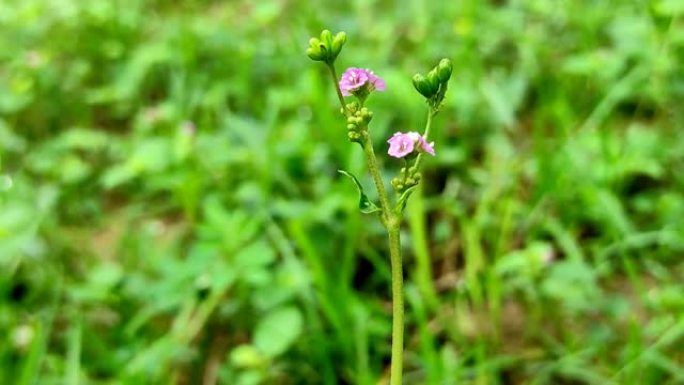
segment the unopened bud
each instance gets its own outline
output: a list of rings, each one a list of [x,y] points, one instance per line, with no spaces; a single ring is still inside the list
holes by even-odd
[[[452,64],[450,60],[445,58],[439,62],[439,63],[437,67],[438,69],[438,76],[441,83],[447,83],[452,73]]]
[[[413,84],[416,90],[422,95],[427,98],[431,98],[434,94],[431,90],[431,88],[427,80],[423,75],[419,74],[415,74],[412,79]]]
[[[319,61],[324,60],[324,56],[320,50],[319,49],[310,47],[306,51],[307,56],[311,59],[315,61]]]
[[[309,41],[309,47],[306,52],[309,58],[315,61],[326,61],[325,46],[318,38],[312,37]]]
[[[320,36],[321,38],[322,43],[327,47],[332,47],[332,33],[328,30],[327,29],[322,31]]]
[[[332,54],[332,59],[334,59],[338,56],[341,51],[342,48],[346,41],[346,33],[344,32],[338,32],[333,39],[331,48]]]
[[[437,70],[437,68],[433,68],[429,73],[428,71],[427,80],[431,91],[431,95],[432,95],[436,94],[439,89],[440,83],[440,79]]]

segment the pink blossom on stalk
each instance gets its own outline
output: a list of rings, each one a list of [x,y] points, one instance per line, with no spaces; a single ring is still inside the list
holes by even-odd
[[[387,141],[390,145],[388,152],[389,155],[398,158],[402,158],[415,150],[426,152],[434,156],[435,154],[434,147],[434,142],[428,143],[423,136],[416,132],[409,132],[407,133],[397,132]]]
[[[339,83],[340,89],[343,96],[349,96],[366,86],[368,87],[368,93],[374,90],[385,91],[385,81],[376,75],[370,70],[352,67],[349,67],[343,74]]]
[[[415,140],[411,138],[408,134],[397,132],[388,140],[390,146],[388,152],[389,155],[398,158],[402,158],[407,155],[411,153],[414,149],[415,144]]]

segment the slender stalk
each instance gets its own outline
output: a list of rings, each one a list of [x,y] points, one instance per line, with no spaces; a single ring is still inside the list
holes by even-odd
[[[337,74],[336,69],[333,63],[327,63],[327,67],[328,67],[333,80],[333,84],[335,85],[335,89],[342,109],[345,116],[349,116],[340,87],[339,87]]]
[[[383,215],[383,222],[389,231],[389,223],[394,215],[392,212],[382,179],[374,152],[372,141],[369,134],[365,133],[363,139],[363,147],[366,157],[370,174],[371,174],[373,180],[378,194]]]
[[[437,113],[433,108],[429,107],[428,108],[428,112],[427,116],[426,123],[423,135],[427,141],[429,134],[432,123],[432,119],[436,114]],[[418,169],[420,165],[420,162],[423,156],[423,152],[420,152],[416,158],[414,165],[415,168]]]
[[[404,316],[403,279],[401,250],[400,247],[400,220],[395,220],[389,224],[388,228],[391,264],[392,288],[392,334],[391,357],[390,380],[390,385],[401,385],[403,372],[403,350]]]

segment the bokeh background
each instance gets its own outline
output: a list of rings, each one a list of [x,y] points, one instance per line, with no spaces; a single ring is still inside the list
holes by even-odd
[[[372,133],[387,180],[402,166],[384,155],[391,132],[422,129],[426,106],[409,81],[415,72],[425,72],[445,56],[455,63],[446,103],[433,128],[437,156],[426,161],[424,182],[408,206],[403,237],[407,299],[406,384],[683,384],[684,376],[684,2],[677,0],[568,1],[552,0],[373,1],[3,0],[0,8],[0,384],[380,384],[387,380],[390,334],[389,264],[384,232],[377,220],[357,212],[355,189],[336,169],[367,175],[361,150],[348,142],[328,73],[305,56],[308,39],[326,28],[349,33],[337,70],[352,66],[368,67],[387,80],[387,92],[372,95]],[[361,180],[372,191],[368,176]]]

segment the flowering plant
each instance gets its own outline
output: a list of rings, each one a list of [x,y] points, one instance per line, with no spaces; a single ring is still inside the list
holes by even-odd
[[[403,159],[405,165],[391,182],[396,194],[395,204],[391,205],[382,180],[372,141],[368,130],[373,114],[365,105],[367,98],[375,91],[386,91],[386,82],[371,70],[353,67],[346,70],[339,80],[334,63],[346,41],[346,35],[343,31],[335,35],[325,29],[318,38],[310,38],[307,54],[312,60],[323,62],[327,67],[332,77],[341,107],[341,113],[346,117],[347,127],[347,135],[350,141],[360,144],[365,154],[369,170],[378,193],[379,207],[367,197],[359,180],[349,172],[339,170],[354,182],[359,194],[359,208],[364,214],[377,213],[388,234],[392,277],[392,345],[390,377],[390,385],[398,385],[402,384],[404,315],[402,262],[400,244],[400,228],[406,203],[412,192],[421,180],[420,165],[424,153],[435,156],[434,142],[428,142],[432,120],[442,105],[452,71],[450,59],[443,59],[425,75],[415,74],[412,80],[415,89],[425,98],[428,109],[426,125],[423,134],[414,131],[394,133],[387,141],[389,145],[388,153],[391,157]],[[345,97],[354,97],[351,102],[345,103]],[[411,160],[413,165],[407,167]]]

